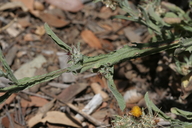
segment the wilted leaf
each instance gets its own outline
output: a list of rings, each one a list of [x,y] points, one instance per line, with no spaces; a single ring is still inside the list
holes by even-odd
[[[46,117],[42,119],[42,115],[44,114],[39,113],[41,114],[38,114],[30,119],[29,118],[28,125],[30,127],[32,127],[38,123],[41,123],[39,122],[43,123],[48,122],[54,124],[58,124],[70,126],[75,127],[81,127],[75,123],[70,119],[68,117],[66,114],[58,111],[50,111],[46,113]]]
[[[27,17],[23,18],[18,18],[17,21],[20,26],[24,28],[25,28],[31,25],[30,21],[31,20]]]
[[[21,106],[24,107],[34,106],[41,107],[49,102],[45,99],[39,97],[33,96],[30,97],[31,101],[27,101],[23,99],[21,101]]]
[[[80,11],[83,7],[83,5],[81,1],[82,0],[46,0],[46,2],[47,2],[58,7],[59,8],[66,11],[76,12]]]
[[[58,18],[58,17],[48,13],[44,13],[42,12],[41,11],[40,16],[39,18],[48,24],[55,27],[63,27],[69,24],[69,21],[66,21],[63,19]]]
[[[31,61],[22,65],[18,70],[14,72],[15,77],[19,79],[21,79],[25,77],[30,77],[34,76],[37,69],[40,68],[41,68],[42,64],[46,62],[47,61],[44,56],[40,55],[38,56]]]
[[[42,12],[36,11],[31,11],[32,14],[41,19],[41,20],[54,27],[63,27],[69,24],[69,21],[66,21],[63,19],[49,13]]]
[[[17,1],[22,2],[25,6],[27,8],[30,10],[33,10],[34,0],[11,0],[13,1]]]
[[[9,98],[5,100],[6,101],[0,104],[0,110],[5,104],[9,104],[15,99],[16,95],[17,94],[12,94]],[[0,93],[0,96],[4,95],[6,93]]]
[[[34,34],[28,33],[30,34],[26,34],[24,37],[24,41],[40,41],[41,37],[40,39],[40,36]]]
[[[7,3],[6,3],[1,6],[0,7],[0,11],[2,11],[8,9],[12,9],[16,8],[21,7],[23,11],[27,11],[28,10],[24,5],[22,2],[9,2]]]
[[[57,97],[57,99],[65,103],[65,102],[69,102],[71,100],[78,94],[82,91],[87,87],[87,84],[78,84],[78,86],[74,84],[72,85],[71,85],[67,88],[62,91]]]
[[[98,39],[92,31],[88,30],[85,30],[81,32],[81,36],[86,43],[91,47],[98,49],[98,48],[101,49],[102,47],[100,40]]]
[[[44,26],[38,26],[35,31],[35,35],[36,34],[40,36],[44,35],[45,33],[45,31]]]
[[[112,16],[114,15],[111,9],[106,7],[107,6],[105,6],[101,8],[100,13],[98,13],[98,17],[102,19],[108,19]]]
[[[105,98],[105,100],[109,98],[108,94],[102,90],[102,87],[97,83],[93,83],[90,85],[92,89],[95,94],[100,94],[101,95],[104,100]]]
[[[126,37],[132,42],[141,42],[141,36],[136,34],[133,29],[134,28],[129,27],[125,27],[127,28],[124,28],[124,32]]]
[[[115,49],[113,45],[110,41],[102,39],[101,38],[101,42],[104,50],[105,49],[107,51],[113,51]]]
[[[34,9],[36,10],[43,11],[45,7],[44,6],[41,2],[37,1],[35,1],[34,4]]]
[[[44,114],[43,113],[39,113],[37,114],[28,120],[28,123],[27,123],[30,128],[39,123],[40,123],[42,118]]]

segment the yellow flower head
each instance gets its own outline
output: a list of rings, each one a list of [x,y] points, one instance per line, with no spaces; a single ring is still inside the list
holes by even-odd
[[[138,118],[139,117],[142,115],[142,111],[140,107],[138,106],[134,106],[130,112],[132,116],[133,114],[133,116]]]

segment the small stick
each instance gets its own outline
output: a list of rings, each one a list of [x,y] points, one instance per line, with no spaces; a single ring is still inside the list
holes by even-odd
[[[96,120],[96,119],[82,111],[77,108],[77,107],[70,103],[67,103],[66,105],[78,113],[82,115],[80,116],[82,116],[88,120],[88,121],[92,123],[96,126],[104,125],[105,124],[101,122]]]
[[[40,97],[48,100],[50,100],[54,99],[46,96],[44,96],[37,94],[27,91],[23,90],[24,91],[20,91],[29,95]]]
[[[14,123],[10,114],[8,110],[7,104],[5,107],[5,113],[7,116],[9,120],[10,126],[10,128],[14,128]]]
[[[17,19],[15,17],[13,20],[6,25],[4,27],[0,28],[0,32],[1,32],[6,29],[10,27]]]

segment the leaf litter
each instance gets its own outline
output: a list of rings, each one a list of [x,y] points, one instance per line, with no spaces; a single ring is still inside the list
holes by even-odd
[[[40,1],[31,0],[27,1],[23,0],[12,0],[9,2],[5,0],[0,6],[0,28],[6,27],[1,32],[0,39],[0,43],[3,47],[3,53],[7,57],[7,61],[18,78],[22,78],[28,76],[33,76],[38,72],[43,74],[57,69],[64,68],[64,59],[71,59],[67,56],[61,55],[62,49],[55,45],[53,41],[46,35],[43,26],[45,22],[49,24],[58,37],[70,46],[76,46],[77,42],[81,42],[81,52],[89,56],[93,56],[109,52],[120,48],[124,45],[131,45],[131,42],[136,42],[145,43],[151,38],[145,28],[133,22],[115,19],[111,20],[111,16],[122,14],[122,10],[118,9],[114,11],[107,8],[100,3],[84,2],[78,0],[74,1],[68,0],[63,1],[59,0],[52,1],[50,0]],[[2,124],[6,127],[31,127],[80,127],[84,126],[91,127],[101,126],[110,127],[111,118],[115,115],[122,115],[126,113],[121,111],[106,85],[106,80],[98,74],[94,74],[90,72],[83,73],[75,76],[71,75],[67,75],[67,79],[61,76],[49,82],[44,83],[41,86],[35,85],[35,92],[29,89],[19,92],[26,95],[14,94],[8,98],[5,102],[0,105],[1,111],[1,115],[7,118],[1,120]],[[135,105],[142,107],[146,107],[143,99],[145,92],[149,91],[149,95],[153,102],[159,105],[162,109],[166,111],[173,106],[178,106],[177,101],[171,100],[171,97],[177,98],[177,96],[181,91],[179,85],[178,77],[171,77],[172,71],[167,63],[168,57],[163,53],[159,53],[151,56],[132,60],[115,65],[115,74],[114,78],[118,89],[124,96],[126,103],[127,111]],[[103,99],[102,103],[90,113],[85,112],[86,107],[96,94],[100,94]],[[0,87],[10,86],[8,81],[0,79]],[[24,119],[18,121],[15,114],[21,114]],[[43,56],[43,60],[34,61],[39,55]],[[84,118],[82,122],[77,119],[76,114]],[[180,104],[187,104],[188,100]],[[24,72],[18,73],[19,69]],[[170,99],[173,104],[169,104]],[[22,69],[27,64],[29,65]]]

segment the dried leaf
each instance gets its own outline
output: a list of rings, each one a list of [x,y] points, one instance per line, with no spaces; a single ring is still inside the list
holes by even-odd
[[[30,10],[33,10],[34,0],[11,0],[13,1],[17,1],[22,2],[25,6],[27,8]]]
[[[87,86],[87,84],[78,84],[78,86],[74,84],[72,85],[71,85],[67,88],[62,91],[58,96],[57,99],[65,103],[65,102],[69,102],[71,100],[79,93],[84,90]]]
[[[5,104],[9,104],[15,99],[16,95],[17,94],[12,94],[9,98],[5,100],[6,101],[0,104],[0,109],[2,109],[2,108]],[[0,96],[4,95],[6,93],[0,92]]]
[[[9,49],[8,53],[6,54],[5,58],[9,66],[10,65],[13,63],[13,62],[15,58],[15,56],[18,50],[19,50],[18,47],[19,46],[14,45],[13,47]]]
[[[80,11],[83,7],[83,5],[81,1],[82,0],[47,0],[45,1],[53,5],[54,5],[59,8],[66,11],[76,12]]]
[[[21,101],[21,106],[25,108],[25,107],[34,106],[41,107],[49,102],[45,99],[39,97],[33,96],[30,97],[31,101],[30,102],[23,99]]]
[[[1,6],[0,7],[0,11],[2,11],[8,9],[12,9],[16,8],[21,7],[24,12],[28,10],[22,2],[9,2],[7,3],[6,3]]]
[[[10,25],[6,30],[9,35],[13,37],[16,37],[23,31],[21,27],[20,28],[18,23],[14,23]]]
[[[43,113],[44,114],[50,110],[55,104],[56,99],[53,99],[53,100],[49,102],[40,108],[39,109],[37,113]]]
[[[130,89],[132,90],[128,90],[124,95],[124,99],[127,104],[132,104],[137,103],[141,98],[142,100],[143,96],[140,92],[139,94],[136,89]]]
[[[124,29],[125,36],[132,42],[141,42],[141,37],[134,32],[133,28],[129,27],[128,27]]]
[[[69,21],[66,21],[63,19],[49,13],[40,12],[39,15],[40,16],[35,15],[40,18],[41,20],[54,27],[63,27],[69,24]]]
[[[100,40],[98,39],[92,31],[88,30],[85,30],[81,32],[81,36],[86,43],[91,47],[98,49],[101,49],[102,47]]]
[[[6,116],[1,119],[2,123],[2,127],[3,126],[6,128],[12,127],[11,126],[11,124],[12,123],[12,126],[14,122],[13,122],[14,121],[10,122],[10,120],[8,116]],[[13,117],[13,113],[9,113],[12,120],[15,119]]]
[[[34,5],[35,10],[43,11],[45,7],[44,6],[41,2],[37,1],[36,2],[35,0]]]
[[[107,124],[108,124],[108,121],[110,120],[106,119],[106,115],[107,117],[109,115],[109,111],[105,110],[107,109],[103,109],[98,111],[97,111],[92,114],[92,117],[99,121],[104,123]]]
[[[109,97],[107,93],[103,91],[101,86],[97,83],[92,83],[91,86],[92,89],[95,94],[100,94],[104,100],[108,99]]]
[[[17,21],[20,26],[21,24],[21,27],[25,28],[31,25],[29,17],[24,17],[26,18],[18,18]]]
[[[39,123],[40,123],[42,118],[44,114],[43,113],[39,113],[37,114],[28,120],[28,123],[27,123],[30,128]]]
[[[30,34],[26,34],[24,37],[24,41],[40,41],[41,38],[39,38],[41,37],[34,34],[29,33]]]
[[[110,41],[102,39],[101,38],[101,42],[104,50],[105,48],[106,51],[110,51],[109,52],[114,50],[115,49],[113,45]]]
[[[101,8],[100,13],[98,13],[98,17],[102,19],[108,19],[112,16],[114,15],[111,9],[105,6]]]
[[[14,72],[14,74],[17,79],[21,79],[25,77],[31,77],[35,76],[35,73],[37,69],[42,67],[43,63],[47,62],[47,61],[43,55],[40,55],[38,56],[31,61],[22,65],[19,69]]]
[[[35,34],[40,35],[38,36],[42,36],[46,33],[45,32],[44,26],[38,26],[35,31]]]
[[[28,125],[30,127],[32,127],[38,123],[44,123],[48,122],[54,124],[58,124],[70,126],[75,127],[81,127],[75,123],[70,119],[68,117],[66,114],[58,111],[50,111],[46,113],[46,117],[42,119],[42,115],[44,114],[38,114],[30,119],[29,118]]]

